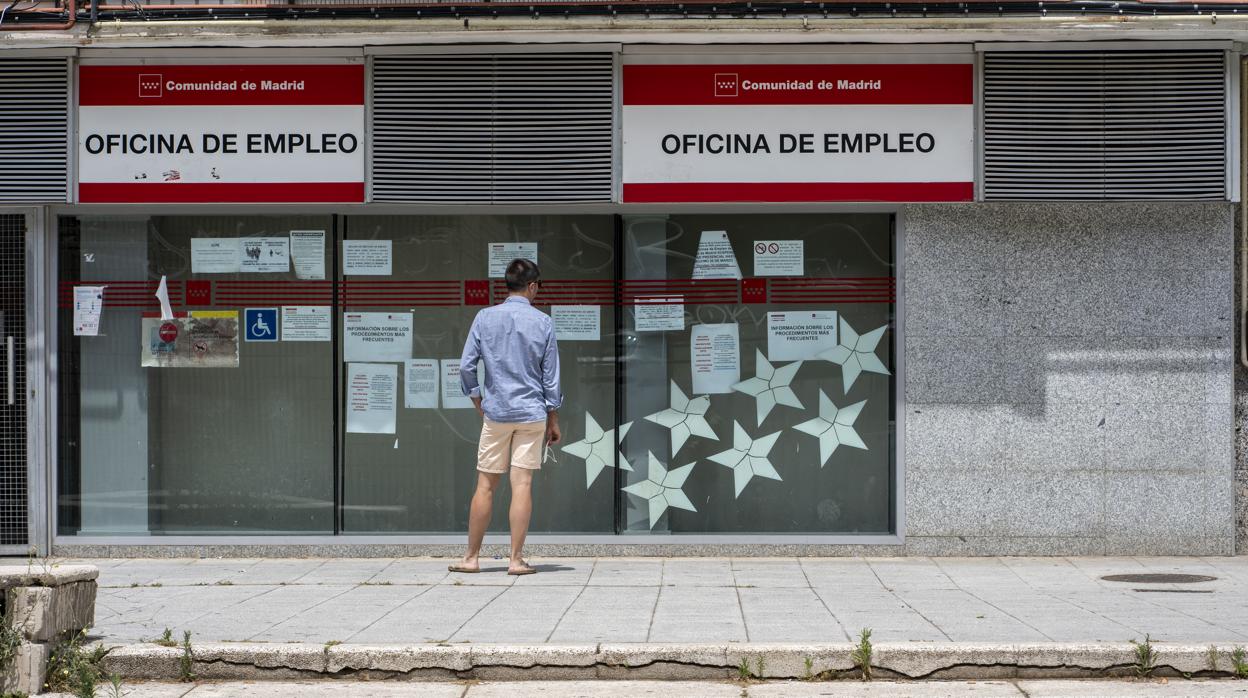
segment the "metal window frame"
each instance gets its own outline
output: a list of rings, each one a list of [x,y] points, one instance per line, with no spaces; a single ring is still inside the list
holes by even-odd
[[[470,205],[376,204],[299,206],[257,205],[220,206],[204,205],[59,205],[46,208],[43,253],[45,257],[43,291],[47,298],[55,298],[57,283],[57,222],[60,216],[97,215],[280,215],[292,213],[347,215],[498,215],[542,213],[548,215],[588,214],[623,215],[650,213],[783,214],[826,214],[867,213],[893,216],[894,275],[895,283],[893,350],[895,372],[893,378],[894,420],[891,506],[893,510],[890,533],[864,534],[775,533],[745,534],[736,533],[653,535],[632,533],[614,534],[530,534],[527,540],[531,545],[578,545],[684,547],[706,546],[693,553],[710,554],[724,545],[898,547],[906,543],[905,438],[905,311],[904,296],[905,204],[692,204]],[[56,518],[56,420],[58,395],[56,374],[57,304],[49,302],[43,310],[44,325],[54,330],[47,333],[47,362],[45,397],[47,459],[44,472],[48,486],[43,505],[52,548],[83,546],[238,546],[395,545],[427,546],[463,544],[464,534],[290,534],[174,536],[165,535],[101,536],[60,535]],[[509,540],[504,533],[487,535],[486,544],[504,544]]]

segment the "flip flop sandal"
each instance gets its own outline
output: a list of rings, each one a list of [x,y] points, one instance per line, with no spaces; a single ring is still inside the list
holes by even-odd
[[[481,568],[469,568],[459,565],[450,565],[447,570],[451,572],[464,573],[479,573]]]

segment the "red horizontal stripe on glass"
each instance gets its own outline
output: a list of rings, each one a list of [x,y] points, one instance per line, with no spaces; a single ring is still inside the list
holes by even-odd
[[[626,203],[679,203],[754,202],[944,202],[971,201],[973,197],[973,182],[879,183],[799,183],[627,183],[623,185],[623,198]]]
[[[79,104],[84,106],[277,105],[364,105],[364,66],[360,64],[309,65],[305,64],[234,65],[134,65],[116,66],[84,65],[79,68]],[[186,86],[223,82],[222,89],[170,89],[170,82]],[[263,89],[266,82],[280,86],[284,83],[289,89]],[[244,83],[255,83],[254,89],[243,89]]]
[[[792,105],[819,104],[973,104],[973,66],[969,63],[950,64],[778,64],[706,65],[624,65],[623,105],[628,106],[657,105]],[[747,83],[761,83],[774,88],[792,80],[802,85],[792,89],[747,89]],[[839,81],[862,85],[860,89],[837,89]],[[820,89],[819,84],[832,84],[833,89]]]
[[[79,202],[84,203],[332,203],[362,202],[364,197],[364,182],[317,182],[313,183],[82,183],[78,184]]]

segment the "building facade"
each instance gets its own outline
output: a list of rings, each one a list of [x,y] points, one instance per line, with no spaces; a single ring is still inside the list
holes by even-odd
[[[565,443],[549,448],[535,490],[533,542],[549,552],[896,554],[1234,554],[1243,494],[1236,498],[1237,234],[1240,216],[1240,56],[1228,37],[1138,42],[1047,36],[1019,21],[1033,43],[972,40],[953,28],[901,44],[886,30],[844,45],[825,33],[794,42],[789,28],[703,36],[700,46],[661,30],[584,29],[562,34],[544,19],[538,31],[438,32],[404,24],[383,39],[322,23],[291,40],[227,29],[208,46],[175,23],[140,41],[129,27],[69,38],[10,34],[0,55],[0,218],[6,375],[3,544],[78,554],[231,549],[357,554],[449,551],[465,530],[479,418],[458,390],[458,357],[474,314],[505,295],[500,269],[515,256],[535,259],[544,271],[539,306],[554,317],[562,357]]]

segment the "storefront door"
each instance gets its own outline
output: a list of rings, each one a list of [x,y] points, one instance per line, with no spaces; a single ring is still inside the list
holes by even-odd
[[[0,373],[0,465],[0,554],[24,553],[29,542],[28,515],[28,429],[26,371],[26,252],[27,216],[22,213],[7,213],[0,210]]]

